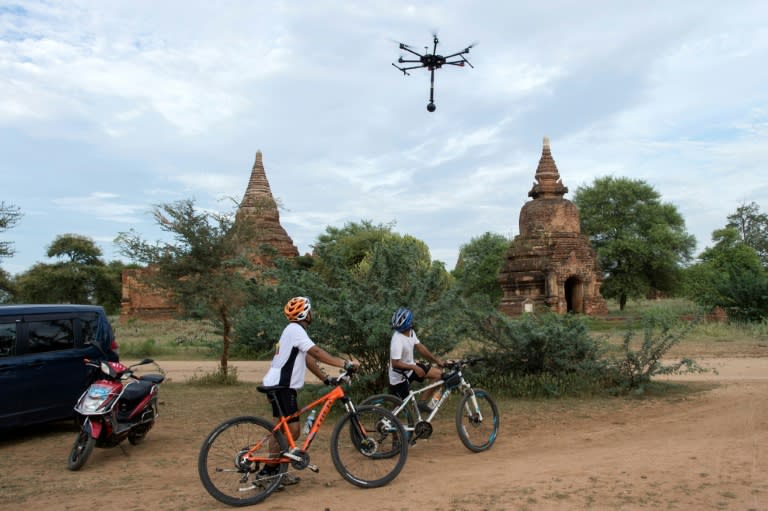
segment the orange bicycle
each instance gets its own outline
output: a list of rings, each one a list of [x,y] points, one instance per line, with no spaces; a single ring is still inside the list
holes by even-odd
[[[380,487],[392,481],[401,471],[406,461],[408,445],[405,441],[406,433],[398,419],[389,411],[381,407],[369,405],[355,407],[341,385],[350,381],[352,373],[345,371],[331,381],[334,389],[293,414],[280,417],[276,424],[263,418],[252,416],[235,417],[220,424],[207,436],[201,448],[198,461],[198,470],[203,486],[215,499],[232,506],[252,505],[262,501],[279,487],[290,466],[297,470],[309,469],[318,473],[318,467],[310,462],[309,450],[334,403],[341,400],[347,412],[336,423],[330,439],[330,452],[335,467],[342,477],[352,484],[364,488]],[[288,421],[322,405],[318,414],[301,446],[297,445],[288,425]],[[259,471],[266,465],[280,464],[276,474],[260,476]],[[274,386],[270,387],[258,386],[259,391],[274,399],[274,392],[287,387]],[[270,441],[274,437],[281,452],[270,454]]]

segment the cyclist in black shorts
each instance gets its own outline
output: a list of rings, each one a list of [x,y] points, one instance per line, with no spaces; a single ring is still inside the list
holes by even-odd
[[[391,320],[391,326],[394,331],[390,343],[389,392],[403,399],[407,397],[410,389],[410,383],[414,381],[421,382],[425,380],[434,381],[440,378],[442,373],[439,368],[443,366],[443,362],[436,358],[424,344],[420,342],[413,327],[414,320],[412,311],[404,307],[400,307],[394,313]],[[430,364],[416,363],[414,357],[414,349],[423,357],[437,366],[433,368]],[[428,403],[420,404],[427,407],[439,398],[441,391],[441,387],[437,387]]]

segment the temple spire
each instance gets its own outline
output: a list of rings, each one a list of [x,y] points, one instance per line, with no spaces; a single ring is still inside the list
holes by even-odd
[[[250,215],[255,214],[261,217],[278,218],[277,206],[272,195],[270,187],[263,164],[261,151],[257,150],[254,163],[246,190],[240,205],[240,213]]]
[[[562,184],[558,170],[554,160],[551,154],[549,137],[544,136],[542,153],[535,175],[536,182],[527,195],[535,199],[540,198],[562,198],[563,195],[568,192],[568,188]]]

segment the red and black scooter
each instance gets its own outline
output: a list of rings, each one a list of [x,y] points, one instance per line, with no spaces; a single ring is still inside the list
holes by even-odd
[[[126,366],[119,362],[85,360],[85,364],[101,372],[100,377],[89,386],[79,399],[75,407],[82,425],[67,461],[68,469],[79,470],[88,459],[94,447],[107,448],[116,446],[126,439],[133,445],[140,443],[153,425],[158,413],[157,400],[158,386],[164,379],[163,374],[134,375],[133,368],[155,362],[147,358],[131,366]]]

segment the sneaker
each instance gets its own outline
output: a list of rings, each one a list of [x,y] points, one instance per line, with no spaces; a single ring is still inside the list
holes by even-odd
[[[279,465],[265,465],[257,474],[257,481],[262,480],[264,481],[280,476],[279,469]],[[285,472],[282,476],[280,483],[276,489],[276,491],[282,490],[286,486],[294,485],[300,482],[300,477]]]
[[[427,402],[423,401],[417,401],[417,406],[420,412],[428,414],[432,412],[432,409]]]
[[[283,476],[281,483],[281,486],[287,486],[294,485],[300,482],[301,478],[292,474],[286,472]]]
[[[300,483],[300,477],[287,473],[282,475],[282,479],[279,484],[275,491],[280,491],[284,490],[286,486],[294,485]]]

